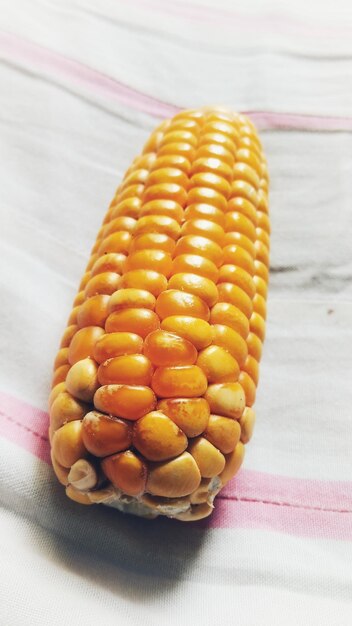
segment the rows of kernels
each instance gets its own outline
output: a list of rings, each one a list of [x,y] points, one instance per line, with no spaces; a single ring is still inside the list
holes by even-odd
[[[252,127],[245,118],[218,111],[183,112],[160,126],[129,169],[111,204],[95,245],[64,335],[55,365],[56,398],[52,406],[52,432],[70,422],[85,424],[80,442],[82,458],[87,452],[105,458],[102,465],[106,476],[117,487],[130,495],[140,494],[145,489],[154,495],[177,497],[186,495],[199,486],[200,477],[219,475],[224,483],[238,467],[243,457],[242,442],[247,443],[253,430],[254,414],[250,407],[254,401],[265,326],[265,300],[267,291],[270,225],[267,215],[267,175],[260,144]],[[126,437],[123,448],[118,442],[118,429],[134,422],[132,442]],[[80,404],[67,419],[68,398]],[[58,410],[60,396],[65,394],[66,410]],[[187,467],[191,477],[186,488],[185,474]],[[172,469],[177,467],[178,484]],[[147,461],[159,461],[155,467]]]

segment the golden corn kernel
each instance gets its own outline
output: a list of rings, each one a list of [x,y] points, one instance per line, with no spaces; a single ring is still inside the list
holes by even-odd
[[[85,288],[84,292],[86,298],[101,294],[107,295],[111,295],[118,288],[120,281],[120,275],[114,272],[104,272],[92,277],[88,282]]]
[[[138,385],[150,385],[153,369],[151,362],[144,354],[130,354],[115,357],[107,360],[100,365],[98,371],[98,380],[101,385],[117,384]]]
[[[209,308],[203,300],[199,296],[185,292],[173,289],[168,289],[160,294],[157,299],[155,311],[161,320],[173,315],[185,315],[202,319],[208,321],[210,317],[210,312]]]
[[[103,228],[102,237],[105,238],[109,235],[118,232],[126,232],[133,233],[137,222],[137,220],[131,217],[127,216],[120,216],[113,219],[106,224]]]
[[[158,169],[154,168],[149,174],[147,184],[147,188],[154,185],[160,185],[164,183],[173,183],[178,185],[187,190],[189,182],[188,178],[183,171],[178,168],[172,167],[164,167]],[[162,201],[166,198],[162,197]]]
[[[196,462],[200,471],[202,477],[209,478],[219,475],[223,470],[225,466],[225,458],[221,452],[209,441],[203,437],[198,437],[191,442],[188,448],[188,452],[192,455]]]
[[[89,410],[88,405],[85,404],[77,400],[66,391],[63,391],[58,394],[53,402],[52,402],[49,413],[50,419],[50,424],[53,431],[57,430],[59,428],[65,423],[70,421],[82,419]]]
[[[82,434],[83,442],[87,450],[92,454],[98,457],[104,457],[127,449],[132,443],[132,428],[131,424],[124,420],[95,411],[92,411],[86,414],[82,422]]]
[[[158,329],[160,326],[160,322],[158,316],[151,310],[142,308],[140,309],[124,309],[111,313],[107,319],[105,329],[107,333],[124,332],[137,334],[141,337],[144,338],[151,332]]]
[[[255,283],[256,289],[257,294],[261,295],[265,300],[267,296],[267,291],[268,287],[267,286],[267,282],[264,280],[259,276],[255,275],[253,279],[254,283]]]
[[[111,204],[112,210],[110,217],[112,219],[119,216],[128,216],[134,218],[138,218],[141,204],[141,201],[139,197],[130,197],[122,201],[118,201],[114,199]]]
[[[175,153],[177,154],[169,154],[161,156],[156,159],[151,167],[151,172],[158,169],[166,167],[175,167],[180,170],[187,174],[189,173],[191,167],[190,162],[185,156]]]
[[[160,367],[155,370],[152,379],[152,388],[156,395],[160,397],[176,397],[180,396],[189,397],[195,397],[203,395],[207,388],[207,380],[202,370],[198,367],[194,365],[188,366]]]
[[[51,460],[52,464],[55,474],[59,481],[62,485],[67,486],[69,482],[68,478],[69,472],[69,470],[61,465],[56,459],[53,454],[53,450],[51,448]]]
[[[154,411],[145,415],[135,423],[133,433],[133,446],[147,459],[151,461],[163,461],[180,455],[186,448],[188,444],[188,439],[179,427],[170,419],[160,411]]]
[[[250,274],[241,268],[231,264],[224,264],[221,268],[219,274],[219,283],[226,282],[233,283],[244,291],[249,297],[249,298],[253,299],[256,293],[256,289],[255,284]]]
[[[65,330],[61,340],[60,347],[61,348],[67,347],[69,346],[72,339],[72,338],[78,329],[78,325],[69,325]]]
[[[219,302],[224,302],[232,304],[238,308],[249,320],[253,311],[253,302],[246,292],[238,286],[230,282],[220,282],[217,286],[219,297]]]
[[[138,419],[155,408],[156,402],[156,397],[151,388],[145,386],[119,385],[105,385],[100,387],[96,392],[94,398],[94,405],[100,411],[134,421]]]
[[[226,162],[218,158],[212,157],[202,157],[195,160],[192,165],[191,173],[194,174],[207,172],[211,173],[215,173],[225,179],[229,182],[231,182],[233,177],[233,168],[229,166]]]
[[[167,366],[190,365],[194,364],[197,359],[197,351],[192,343],[177,335],[163,330],[158,330],[149,334],[146,338],[144,344],[144,353],[153,364],[155,366],[163,367]]]
[[[212,188],[204,186],[200,187],[196,186],[191,189],[188,194],[188,204],[194,204],[203,203],[210,204],[214,206],[220,210],[225,211],[226,209],[227,201],[224,195],[216,190]]]
[[[54,362],[54,371],[59,367],[63,365],[67,365],[68,363],[68,347],[59,349]]]
[[[218,299],[218,292],[214,282],[205,277],[190,273],[180,273],[172,276],[169,281],[168,286],[169,289],[174,289],[190,293],[199,297],[210,307],[216,303]]]
[[[235,211],[226,213],[225,218],[225,232],[237,232],[247,237],[250,241],[255,242],[256,240],[256,232],[255,227],[252,222],[245,216],[238,212]]]
[[[105,474],[114,486],[122,491],[127,495],[132,496],[139,496],[144,492],[147,478],[147,467],[145,463],[130,450],[104,458],[102,462],[102,468]]]
[[[235,359],[240,367],[243,366],[247,357],[248,353],[247,343],[240,334],[228,326],[220,324],[214,324],[212,327],[212,343],[221,347],[228,351]]]
[[[259,362],[261,358],[262,354],[262,344],[261,340],[257,337],[257,335],[251,332],[250,332],[247,338],[248,353],[252,356]]]
[[[267,312],[266,304],[266,300],[258,293],[257,292],[253,299],[253,307],[254,311],[260,315],[265,321]]]
[[[229,200],[227,208],[227,212],[236,212],[243,215],[250,220],[254,226],[258,223],[257,211],[256,207],[248,200],[242,197],[234,197]]]
[[[114,232],[104,238],[97,250],[98,255],[101,256],[110,253],[117,253],[128,254],[129,249],[132,238],[131,232],[126,231],[117,231],[119,232]]]
[[[161,273],[167,278],[170,276],[172,267],[172,260],[170,254],[162,250],[150,249],[140,250],[134,252],[127,257],[125,268],[125,271],[143,269],[152,270]]]
[[[261,262],[256,259],[254,262],[255,275],[262,279],[267,283],[269,279],[269,272],[268,267]]]
[[[77,362],[88,357],[93,357],[94,347],[99,338],[104,335],[104,330],[98,326],[88,326],[77,331],[70,344],[68,354],[68,360],[71,366]]]
[[[258,338],[263,342],[265,338],[265,321],[262,316],[255,312],[251,315],[250,322],[250,331],[257,335]]]
[[[153,232],[151,233],[146,233],[138,236],[134,238],[131,244],[130,252],[134,252],[140,250],[153,249],[162,250],[171,254],[173,254],[175,247],[175,240],[166,234]]]
[[[249,442],[252,436],[254,428],[256,418],[255,413],[252,408],[247,406],[244,411],[239,421],[239,424],[241,428],[241,441],[245,444]]]
[[[160,233],[168,236],[175,240],[179,237],[180,227],[176,220],[167,216],[157,215],[152,215],[148,216],[142,217],[138,220],[134,235],[136,236],[148,233]],[[176,198],[168,198],[177,201]],[[150,200],[155,199],[159,199],[157,198],[150,198]],[[145,202],[148,201],[146,197]]]
[[[156,297],[167,288],[167,278],[162,274],[153,270],[141,269],[137,269],[135,270],[131,270],[125,273],[121,278],[120,287],[123,288],[129,288],[144,289],[152,293]]]
[[[239,366],[237,362],[231,354],[223,348],[216,345],[210,345],[199,353],[197,363],[207,377],[209,383],[234,382],[238,379],[240,372]]]
[[[236,446],[234,450],[229,454],[225,456],[226,462],[225,467],[223,471],[220,476],[221,481],[223,486],[226,485],[228,481],[236,475],[242,464],[245,452],[245,448],[242,442],[240,440]]]
[[[240,232],[231,231],[233,232],[227,232],[225,236],[225,246],[232,245],[240,246],[252,256],[254,259],[256,255],[255,245],[247,236]]]
[[[212,340],[212,336],[211,327],[205,320],[196,318],[189,315],[173,315],[165,318],[161,323],[161,328],[179,335],[193,343],[197,350],[204,348],[210,344]]]
[[[211,309],[210,322],[213,324],[219,324],[228,326],[240,334],[245,339],[247,338],[249,330],[249,323],[247,318],[239,308],[227,302],[219,302]],[[253,315],[252,313],[251,320]]]
[[[99,326],[103,328],[108,315],[108,311],[109,295],[100,294],[100,295],[92,296],[80,305],[77,315],[77,323],[80,328],[92,326]]]
[[[245,394],[246,404],[251,407],[254,404],[256,396],[256,387],[254,382],[252,378],[245,371],[241,371],[239,378],[239,382],[241,385]]]
[[[251,166],[246,163],[242,162],[237,162],[233,169],[233,179],[247,182],[252,187],[256,190],[259,188],[260,183],[260,179],[257,172]]]
[[[156,301],[155,296],[148,291],[143,289],[127,288],[121,288],[114,293],[110,298],[109,303],[109,313],[126,308],[141,308],[154,310]]]
[[[211,412],[223,416],[230,417],[234,419],[240,419],[246,405],[244,391],[241,385],[237,382],[225,383],[209,385],[205,394],[205,398],[209,404]]]
[[[54,433],[52,441],[52,447],[53,455],[60,465],[66,468],[70,468],[77,460],[86,456],[87,452],[83,442],[82,433],[82,422],[79,420],[74,420],[65,424]]]
[[[209,279],[215,283],[217,282],[219,274],[219,270],[213,262],[199,255],[189,254],[184,254],[176,257],[172,264],[171,275],[187,272],[199,275]]]
[[[70,364],[64,364],[60,366],[54,371],[54,373],[52,379],[52,387],[54,387],[58,384],[65,381],[66,379],[67,373],[69,372],[70,368]]]
[[[104,335],[95,343],[93,354],[94,359],[100,364],[111,358],[129,354],[142,353],[143,347],[143,338],[134,333],[130,332],[112,332]]]
[[[248,355],[248,356],[245,363],[243,367],[243,370],[249,375],[250,375],[256,386],[258,385],[259,375],[259,365],[257,360],[250,355]]]
[[[66,386],[65,382],[61,382],[56,385],[52,388],[49,397],[48,404],[49,410],[59,394],[66,391]]]
[[[141,217],[151,215],[163,215],[171,218],[175,220],[179,223],[181,223],[184,215],[184,211],[180,204],[179,204],[173,200],[164,200],[153,200],[143,205],[140,215]]]
[[[194,437],[201,434],[205,429],[208,423],[210,412],[209,406],[207,402],[204,398],[169,398],[158,401],[157,408],[169,417],[184,432],[187,437]]]
[[[85,402],[92,402],[94,394],[99,385],[97,375],[98,368],[96,362],[90,358],[86,358],[79,361],[74,364],[69,371],[66,378],[66,385],[67,389],[74,397],[84,401]]]
[[[204,437],[209,440],[212,444],[224,454],[232,452],[240,439],[241,435],[241,431],[240,420],[237,421],[230,418],[212,414],[209,419],[207,427],[204,433]]]
[[[192,493],[199,486],[201,479],[200,471],[194,459],[187,451],[176,458],[156,465],[150,468],[149,474],[146,487],[146,491],[154,495],[164,497],[173,498],[186,496]]]
[[[224,241],[225,233],[224,229],[219,225],[210,220],[206,219],[188,219],[182,227],[181,232],[181,236],[191,236],[193,235],[205,237],[213,241],[218,245],[222,246]]]
[[[196,235],[188,235],[182,237],[177,241],[174,253],[174,257],[183,254],[196,254],[204,257],[213,262],[218,267],[222,264],[223,253],[221,247],[216,243],[207,237]]]
[[[255,271],[254,261],[252,256],[243,248],[239,245],[228,245],[224,248],[223,261],[224,264],[229,264],[237,266],[239,268],[241,268],[247,272],[252,276],[254,275]]]
[[[209,220],[217,224],[223,228],[225,223],[225,218],[223,212],[215,207],[211,205],[202,203],[197,204],[189,205],[184,213],[184,220],[196,219]]]

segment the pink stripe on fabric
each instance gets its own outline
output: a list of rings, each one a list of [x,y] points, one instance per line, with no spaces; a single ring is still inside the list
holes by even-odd
[[[226,486],[217,498],[215,511],[212,516],[203,522],[199,523],[199,527],[220,528],[258,528],[278,531],[301,536],[322,537],[345,540],[352,540],[352,483],[340,481],[324,481],[301,479],[267,474],[251,470],[241,470],[238,476]],[[49,443],[47,435],[48,421],[47,413],[0,391],[0,435],[12,441],[46,462],[50,463]]]
[[[166,117],[174,114],[180,110],[176,106],[166,103],[142,93],[85,65],[13,34],[0,31],[0,51],[11,59],[27,65],[34,66],[49,74],[55,73],[56,77],[68,79],[77,86],[87,88],[102,97],[120,102],[125,105],[157,117]]]
[[[166,3],[162,0],[128,0],[128,6],[133,4],[147,10],[153,9],[167,15],[199,22],[206,22],[211,24],[218,23],[225,27],[237,30],[256,33],[262,31],[270,33],[277,32],[304,36],[322,38],[345,35],[350,37],[352,29],[342,26],[335,27],[320,24],[318,20],[311,21],[301,20],[295,17],[289,17],[273,13],[267,15],[247,14],[216,7],[193,5],[189,3],[179,2]],[[127,0],[120,0],[125,5]]]
[[[19,445],[45,462],[50,464],[50,453],[48,437],[48,427],[49,421],[47,413],[5,393],[0,392],[0,435]]]
[[[233,528],[258,529],[282,532],[290,535],[339,540],[352,541],[352,510],[343,512],[336,510],[331,511],[324,509],[297,507],[290,504],[284,505],[269,503],[265,501],[249,501],[245,499],[231,500],[223,499],[220,494],[216,500],[215,510],[211,516],[202,522],[196,524],[201,528]],[[269,482],[272,477],[268,477]]]
[[[164,102],[141,92],[78,62],[12,34],[0,31],[0,53],[11,60],[24,65],[37,68],[50,75],[54,74],[57,78],[93,93],[103,99],[113,101],[158,118],[170,117],[180,111],[180,107],[171,103]],[[269,111],[244,111],[257,125],[260,130],[274,130],[331,131],[352,131],[352,116],[334,116],[299,114],[287,112]]]

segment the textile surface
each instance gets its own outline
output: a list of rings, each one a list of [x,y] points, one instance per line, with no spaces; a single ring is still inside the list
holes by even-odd
[[[163,2],[159,0],[31,0],[0,0],[1,329],[0,348],[0,622],[2,626],[181,624],[263,626],[289,624],[343,626],[352,623],[352,459],[351,451],[352,355],[352,12],[349,2],[320,3],[205,0]],[[271,176],[272,251],[267,333],[256,405],[257,426],[242,469],[217,500],[216,513],[206,521],[193,526],[165,519],[148,522],[101,507],[80,507],[66,498],[49,465],[46,410],[54,355],[100,223],[122,175],[157,123],[178,110],[212,103],[247,112],[260,129]]]

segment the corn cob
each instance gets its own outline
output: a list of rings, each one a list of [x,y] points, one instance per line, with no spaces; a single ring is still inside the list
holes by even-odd
[[[211,514],[214,497],[239,469],[255,423],[254,405],[265,326],[269,255],[268,178],[266,163],[254,125],[245,117],[220,108],[183,111],[160,125],[152,134],[141,155],[133,161],[115,195],[98,234],[55,361],[50,406],[50,436],[53,467],[68,496],[81,504],[103,503],[125,511],[149,517],[164,515],[191,522]]]

